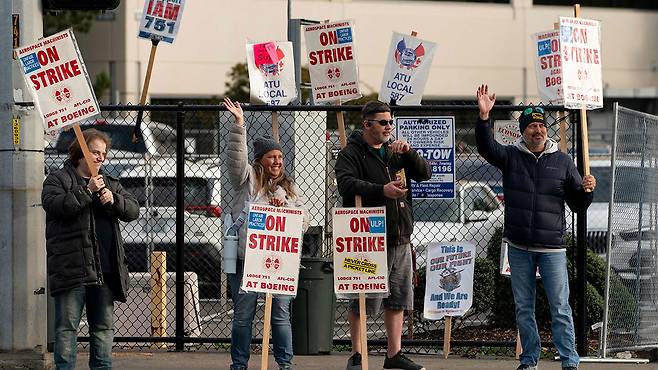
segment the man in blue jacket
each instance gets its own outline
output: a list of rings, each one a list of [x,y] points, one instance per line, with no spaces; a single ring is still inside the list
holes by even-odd
[[[566,154],[559,151],[557,143],[547,136],[545,113],[541,107],[534,107],[524,110],[519,119],[519,127],[522,135],[514,145],[502,146],[493,139],[492,124],[489,114],[495,102],[495,94],[489,94],[488,85],[482,84],[477,91],[479,118],[476,124],[476,140],[478,151],[488,162],[502,170],[505,206],[504,238],[510,247],[508,253],[511,271],[511,281],[515,304],[516,319],[523,349],[518,370],[536,370],[540,352],[540,341],[535,316],[536,287],[535,272],[538,267],[548,299],[552,321],[552,337],[560,356],[563,370],[574,370],[578,367],[579,357],[575,349],[575,339],[572,312],[568,301],[569,297],[565,236],[565,202],[573,212],[584,210],[590,205],[596,182],[591,174],[581,178],[571,158]]]

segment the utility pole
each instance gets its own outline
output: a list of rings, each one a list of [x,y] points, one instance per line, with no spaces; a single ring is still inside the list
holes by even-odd
[[[45,218],[40,199],[44,174],[44,145],[43,128],[40,117],[17,64],[13,59],[13,47],[32,43],[43,36],[41,1],[1,0],[0,5],[0,34],[5,35],[0,41],[0,274],[2,281],[0,285],[0,368],[43,369],[51,368],[46,355],[46,281]]]

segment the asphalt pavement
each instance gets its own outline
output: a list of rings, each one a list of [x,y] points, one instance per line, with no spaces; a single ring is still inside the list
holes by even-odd
[[[224,351],[218,352],[173,352],[141,351],[137,352],[115,351],[113,357],[113,368],[119,370],[123,369],[134,370],[167,369],[228,369],[230,364],[230,354]],[[415,361],[424,365],[429,370],[515,370],[518,365],[517,360],[506,358],[490,358],[470,359],[459,357],[451,357],[447,359],[434,355],[408,355]],[[293,361],[296,370],[344,370],[349,354],[347,352],[337,352],[330,355],[304,356],[295,356]],[[600,362],[592,363],[581,363],[580,370],[658,370],[658,363],[639,364],[631,363],[604,363]],[[376,370],[382,369],[384,356],[371,354],[369,358],[369,370]],[[560,370],[560,363],[556,361],[545,360],[540,362],[539,366],[540,370]],[[78,356],[77,370],[87,369],[88,353],[81,351]],[[261,369],[261,355],[255,354],[250,358],[250,369]],[[268,369],[277,369],[273,358],[270,354]]]

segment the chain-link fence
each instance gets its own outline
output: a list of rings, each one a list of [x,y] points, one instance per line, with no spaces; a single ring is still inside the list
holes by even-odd
[[[122,225],[126,260],[133,281],[127,303],[116,306],[116,341],[141,345],[153,342],[204,343],[212,349],[230,344],[232,307],[221,262],[223,234],[222,225],[223,210],[228,210],[233,196],[228,182],[226,144],[228,129],[233,123],[230,114],[221,106],[145,106],[142,138],[136,143],[130,140],[139,107],[107,106],[98,121],[82,123],[83,128],[93,127],[109,133],[113,142],[103,169],[106,173],[119,177],[123,186],[138,198],[141,208],[139,220]],[[498,270],[498,255],[495,248],[500,246],[504,199],[500,171],[484,161],[475,148],[474,125],[479,109],[473,105],[392,107],[396,116],[454,116],[456,125],[456,197],[452,200],[414,200],[415,231],[413,239],[417,252],[417,268],[422,274],[425,264],[425,247],[430,241],[471,240],[478,246],[474,307],[466,316],[453,320],[453,343],[471,346],[512,346],[517,335],[513,328],[513,301],[507,302],[509,309],[502,309],[495,303],[502,300],[494,283]],[[310,227],[304,238],[303,255],[331,258],[331,209],[340,204],[333,170],[339,147],[337,130],[327,129],[339,109],[345,112],[348,134],[360,125],[358,106],[328,107],[277,107],[286,172],[292,176],[306,200],[311,217]],[[405,345],[422,352],[435,352],[441,345],[443,321],[432,322],[422,319],[422,308],[418,307],[405,322]],[[245,116],[250,162],[252,138],[271,133],[272,107],[245,106]],[[548,106],[549,137],[567,142],[566,149],[574,156],[572,115]],[[62,168],[69,143],[75,139],[72,131],[65,131],[46,148],[46,171]],[[334,345],[349,344],[347,301],[338,300],[336,307]],[[372,345],[386,345],[383,316],[369,317],[368,332]],[[494,119],[515,120],[527,106],[496,106],[492,114]],[[150,271],[166,263],[167,278],[159,282],[150,282]],[[262,335],[262,309],[258,309],[255,321],[255,343]],[[462,213],[472,207],[487,216],[470,222]],[[165,302],[154,301],[153,284],[162,284]],[[416,291],[415,303],[422,304],[423,284]],[[572,216],[568,212],[566,228],[573,232]],[[156,251],[166,252],[166,257],[152,258]],[[187,274],[174,277],[174,273],[182,268]],[[176,295],[177,287],[184,287],[184,295]],[[560,122],[566,128],[560,140]],[[181,178],[176,176],[179,163],[182,167]],[[156,337],[154,327],[160,331],[164,338]]]
[[[605,308],[603,354],[609,351],[635,350],[658,347],[658,312],[656,300],[658,296],[658,273],[656,259],[658,255],[658,239],[656,234],[658,222],[658,117],[615,105],[615,118],[611,177],[612,181],[608,194],[611,206],[609,228],[611,237],[608,242],[607,257],[608,285]]]

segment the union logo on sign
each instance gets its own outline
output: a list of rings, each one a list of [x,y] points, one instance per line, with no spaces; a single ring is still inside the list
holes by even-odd
[[[339,68],[337,67],[329,67],[329,69],[327,71],[327,76],[329,79],[340,78],[341,72]]]
[[[53,97],[58,104],[66,104],[70,102],[72,97],[72,93],[70,88],[66,86],[63,86],[53,92]]]
[[[394,55],[396,63],[399,64],[400,68],[405,68],[410,70],[417,68],[422,63],[422,58],[425,54],[425,50],[421,42],[415,49],[407,47],[404,39],[398,42]]]
[[[273,256],[267,256],[264,261],[264,265],[267,270],[271,270],[276,271],[281,267],[281,263],[279,257]]]

